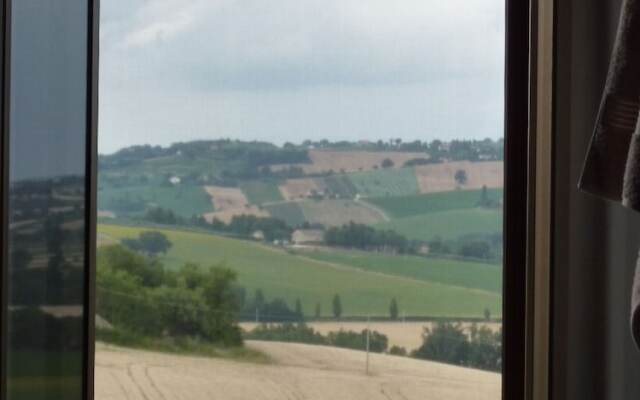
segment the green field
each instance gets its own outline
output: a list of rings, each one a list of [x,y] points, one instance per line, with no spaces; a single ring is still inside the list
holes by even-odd
[[[411,239],[428,241],[438,236],[444,239],[454,239],[464,235],[493,233],[502,231],[502,209],[485,209],[475,208],[473,209],[466,209],[437,212],[403,218],[396,219],[386,222],[382,222],[375,225],[376,228],[385,229],[392,229],[402,234]]]
[[[306,220],[305,216],[301,208],[297,202],[289,202],[285,203],[272,204],[264,206],[264,209],[270,213],[272,217],[280,219],[286,222],[290,226],[294,227],[299,225],[305,222]]]
[[[126,200],[130,200],[143,203],[145,208],[154,207],[160,207],[170,209],[179,215],[186,217],[190,217],[195,214],[201,214],[213,211],[211,199],[201,186],[191,185],[186,185],[168,186],[149,185],[130,187],[104,189],[98,192],[98,203],[99,209],[104,210],[113,211],[117,214],[122,214],[117,205],[119,201]]]
[[[390,197],[411,195],[419,193],[418,183],[412,168],[403,168],[399,169],[382,169],[349,174],[349,178],[356,188],[359,194],[364,197]]]
[[[298,253],[313,259],[339,264],[352,266],[367,271],[379,272],[384,274],[401,276],[473,289],[480,289],[500,293],[502,289],[502,269],[500,265],[471,262],[463,262],[456,260],[439,259],[407,255],[385,255],[362,251],[331,249],[317,249],[313,250],[302,251]]]
[[[370,270],[352,266],[355,261],[340,263],[335,261],[317,260],[258,243],[205,234],[184,231],[162,230],[174,244],[169,253],[161,259],[169,268],[176,268],[189,260],[206,266],[222,262],[238,273],[239,283],[251,292],[258,288],[262,289],[268,298],[282,297],[291,305],[300,297],[305,313],[312,314],[316,303],[321,303],[323,309],[330,310],[333,296],[340,293],[345,316],[387,316],[390,298],[396,297],[402,311],[409,315],[459,317],[481,317],[486,307],[495,316],[501,315],[501,296],[484,281],[495,275],[495,269],[486,268],[487,276],[473,284],[474,278],[468,278],[466,272],[460,272],[457,279],[452,273],[438,273],[446,268],[479,271],[485,271],[481,265],[472,263],[424,259],[424,269],[437,271],[418,276],[417,265],[406,266],[406,273],[385,273],[384,268],[401,268],[408,263],[400,258],[381,258],[380,264],[371,263]],[[146,229],[111,225],[100,225],[98,230],[101,234],[118,239],[136,236]]]
[[[282,201],[283,198],[276,183],[271,182],[252,181],[248,182],[244,182],[239,185],[241,189],[251,204],[255,205],[259,205],[270,202]]]
[[[461,190],[455,191],[395,197],[389,197],[367,198],[366,201],[379,207],[384,210],[387,214],[395,218],[400,218],[430,213],[435,212],[439,212],[452,210],[476,208],[481,198],[481,190]],[[488,198],[501,200],[503,191],[502,189],[488,189]]]

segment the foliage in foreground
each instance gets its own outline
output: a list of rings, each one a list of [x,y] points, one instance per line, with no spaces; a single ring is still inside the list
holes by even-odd
[[[468,335],[461,325],[448,322],[438,322],[432,329],[426,328],[423,334],[423,343],[421,347],[411,353],[413,357],[464,366],[500,372],[502,364],[502,333],[493,331],[487,327],[472,326]]]
[[[238,346],[242,344],[240,329],[236,323],[236,315],[239,310],[235,285],[236,275],[233,271],[218,265],[205,270],[194,264],[186,264],[178,272],[168,271],[157,261],[132,252],[119,245],[100,248],[97,270],[97,290],[96,313],[117,327],[138,335],[156,338],[167,337],[190,338],[228,346]]]

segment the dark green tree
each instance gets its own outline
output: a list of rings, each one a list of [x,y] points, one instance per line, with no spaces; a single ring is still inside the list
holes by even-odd
[[[461,169],[456,171],[454,178],[457,184],[462,185],[466,184],[468,180],[467,174],[465,170],[464,170]]]
[[[130,240],[124,243],[129,247],[135,250],[143,252],[153,257],[157,256],[159,254],[165,254],[172,247],[172,243],[169,240],[166,235],[161,232],[153,231],[148,231],[146,232],[142,232],[139,236],[136,243]]]
[[[298,318],[302,320],[304,314],[302,304],[300,298],[297,298],[295,304],[295,313],[297,314]]]
[[[394,166],[394,162],[391,159],[387,158],[382,161],[381,166],[384,168],[390,168]]]
[[[332,303],[333,309],[333,313],[334,317],[338,319],[342,316],[343,310],[343,308],[340,296],[336,294],[333,299]]]
[[[399,310],[396,298],[392,298],[389,309],[390,318],[393,320],[398,320]]]
[[[459,365],[465,365],[468,361],[470,345],[469,340],[461,325],[448,322],[438,322],[430,329],[426,327],[423,336],[423,345],[412,353],[414,357],[449,363]]]

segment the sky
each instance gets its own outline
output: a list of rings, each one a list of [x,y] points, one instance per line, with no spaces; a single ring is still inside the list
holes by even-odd
[[[168,145],[179,141],[225,138],[299,143],[305,140],[372,140],[400,138],[405,141],[441,139],[503,137],[504,0],[111,0],[101,3],[100,110],[99,151],[106,154],[134,144]]]

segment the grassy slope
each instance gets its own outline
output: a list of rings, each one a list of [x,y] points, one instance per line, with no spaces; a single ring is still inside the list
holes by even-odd
[[[389,215],[396,218],[401,218],[429,213],[461,209],[468,209],[476,207],[481,197],[481,190],[461,190],[457,191],[405,196],[391,197],[368,198],[365,200],[381,208]],[[502,199],[502,189],[489,189],[488,194],[490,198],[497,199]]]
[[[239,185],[241,189],[251,204],[258,205],[269,202],[283,201],[283,198],[276,184],[269,182],[251,181],[249,182],[244,182]]]
[[[349,265],[367,271],[372,271],[392,275],[402,276],[446,284],[490,291],[497,293],[502,291],[502,268],[498,265],[442,259],[405,255],[385,255],[368,252],[360,251],[329,249],[302,250],[300,253],[310,258],[345,265]]]
[[[361,196],[368,197],[402,196],[415,194],[419,192],[418,185],[413,169],[409,168],[402,168],[400,169],[383,169],[371,171],[359,172],[349,174],[349,178],[356,188]]]
[[[331,298],[337,293],[341,295],[345,315],[387,315],[390,298],[396,297],[403,311],[411,315],[463,317],[481,316],[485,308],[490,308],[492,315],[500,315],[501,300],[499,294],[481,289],[470,289],[417,279],[374,273],[294,255],[281,250],[256,243],[197,233],[167,230],[163,231],[173,243],[172,249],[162,261],[171,268],[177,268],[187,260],[206,265],[225,262],[228,267],[238,272],[240,284],[252,291],[260,287],[268,298],[280,296],[292,305],[297,297],[302,300],[303,308],[307,313],[312,313],[316,302],[320,302],[324,310],[331,310]],[[117,238],[137,236],[144,229],[111,225],[99,225],[99,232]]]
[[[385,229],[392,229],[412,239],[423,240],[427,241],[439,236],[445,239],[453,239],[468,234],[501,232],[502,228],[502,210],[498,209],[494,210],[482,209],[472,209],[452,210],[396,219],[387,222],[383,222],[375,225],[376,228]]]
[[[289,226],[296,226],[302,224],[306,219],[304,214],[301,208],[297,202],[289,202],[287,203],[272,204],[264,207],[273,217],[278,218],[285,221]]]
[[[153,205],[170,209],[182,216],[189,217],[195,214],[200,214],[213,211],[212,203],[210,198],[202,187],[193,185],[165,186],[153,185],[140,186],[120,188],[106,188],[98,193],[99,203],[100,209],[108,210],[112,209],[111,203],[119,198],[142,199],[149,206]]]

